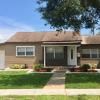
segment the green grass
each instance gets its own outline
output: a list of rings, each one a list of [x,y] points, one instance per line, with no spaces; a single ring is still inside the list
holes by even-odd
[[[41,95],[37,96],[0,96],[0,100],[100,100],[100,96],[88,96],[84,95],[76,96],[71,96],[57,95],[52,96],[48,95],[50,96],[44,95]]]
[[[67,75],[66,73],[66,78],[65,87],[68,88],[77,88],[81,89],[82,87],[82,89],[91,88],[89,89],[93,88],[97,88],[98,89],[99,88],[100,90],[100,73],[68,73]]]
[[[43,88],[46,83],[47,83],[49,79],[52,75],[53,74],[45,73],[34,73],[28,74],[24,71],[0,71],[0,89],[23,89],[38,88]]]

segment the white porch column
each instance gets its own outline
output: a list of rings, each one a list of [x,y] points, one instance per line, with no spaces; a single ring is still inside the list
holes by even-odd
[[[77,46],[75,46],[76,56],[76,68],[77,66]]]
[[[46,67],[46,47],[44,45],[44,67]]]

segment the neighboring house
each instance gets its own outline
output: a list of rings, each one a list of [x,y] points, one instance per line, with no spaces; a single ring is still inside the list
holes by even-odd
[[[34,64],[42,63],[45,66],[69,66],[80,66],[81,64],[88,63],[92,63],[97,64],[100,60],[100,37],[99,35],[95,36],[81,36],[77,33],[69,32],[61,32],[63,33],[55,32],[18,32],[7,41],[5,43],[1,44],[0,45],[0,69],[11,66],[13,64],[26,64],[27,66],[31,66]]]

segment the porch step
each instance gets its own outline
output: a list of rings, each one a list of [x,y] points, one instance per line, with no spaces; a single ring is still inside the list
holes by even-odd
[[[67,70],[67,68],[63,66],[59,66],[54,68],[55,72],[66,72]]]

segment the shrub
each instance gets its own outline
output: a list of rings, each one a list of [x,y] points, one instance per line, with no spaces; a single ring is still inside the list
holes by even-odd
[[[92,69],[96,69],[97,68],[97,64],[92,64]]]
[[[88,70],[89,68],[90,70],[91,66],[90,64],[83,64],[81,67],[81,69],[83,72],[87,72]]]
[[[97,65],[97,68],[100,69],[100,60]]]
[[[34,66],[33,64],[33,69],[36,69],[34,70],[39,69],[43,68],[43,65],[42,64],[35,64]]]
[[[25,64],[14,64],[9,67],[12,69],[25,69],[26,68]]]

